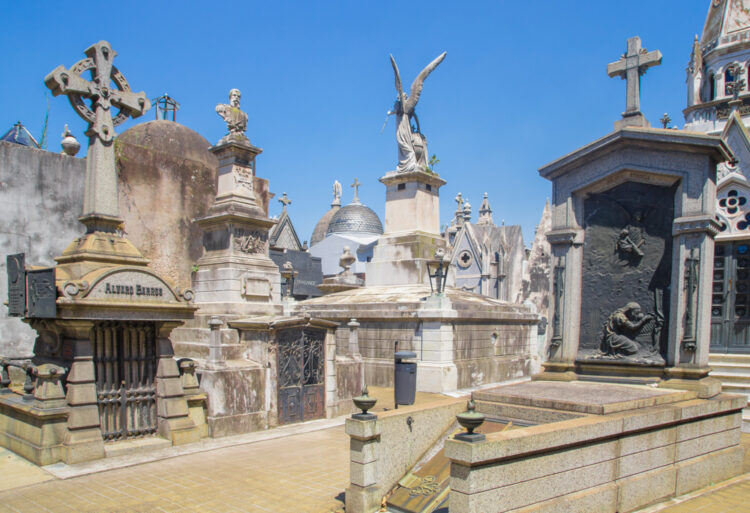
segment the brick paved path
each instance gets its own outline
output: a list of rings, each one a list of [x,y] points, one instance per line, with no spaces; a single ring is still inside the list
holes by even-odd
[[[121,469],[102,472],[65,480],[55,480],[0,492],[0,512],[143,513],[192,512],[233,513],[239,512],[316,513],[335,511],[344,505],[335,499],[348,486],[349,441],[342,426],[303,434],[187,455]]]

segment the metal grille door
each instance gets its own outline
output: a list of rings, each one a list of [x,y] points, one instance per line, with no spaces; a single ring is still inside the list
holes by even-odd
[[[278,334],[278,396],[279,422],[284,424],[325,417],[325,360],[324,343],[325,333],[322,329],[298,329],[281,330]]]
[[[750,353],[750,241],[735,241],[737,242],[715,243],[711,315],[711,342],[710,351],[720,353]]]
[[[155,381],[157,362],[154,325],[150,323],[102,322],[93,327],[91,338],[94,356],[100,424],[105,441],[110,441],[144,436],[156,433],[157,425]]]

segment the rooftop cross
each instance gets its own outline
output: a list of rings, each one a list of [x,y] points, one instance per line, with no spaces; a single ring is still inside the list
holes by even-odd
[[[357,180],[356,176],[354,181],[351,185],[354,189],[354,196],[352,202],[353,203],[359,203],[358,192],[358,187],[363,184]]]
[[[637,36],[627,39],[627,52],[617,61],[607,65],[607,73],[610,77],[619,76],[627,81],[626,110],[623,114],[623,118],[634,117],[640,118],[629,124],[644,126],[648,125],[640,110],[640,78],[646,71],[650,67],[661,64],[662,56],[659,50],[649,52],[641,46],[641,39]]]
[[[81,60],[67,70],[62,64],[45,77],[45,83],[55,97],[65,93],[76,112],[90,124],[85,134],[89,137],[89,147],[86,162],[86,173],[82,221],[89,230],[114,231],[120,223],[118,207],[117,178],[113,140],[116,134],[113,128],[131,117],[139,117],[152,107],[144,92],[133,93],[126,79],[112,63],[116,53],[106,41],[100,41],[85,50],[86,59]],[[81,74],[90,70],[92,80],[87,80]],[[112,107],[120,109],[116,115],[112,115]],[[83,100],[90,100],[90,107]]]
[[[287,196],[286,192],[283,192],[282,196],[278,201],[283,204],[283,209],[285,212],[287,205],[288,205],[292,203],[292,202]]]

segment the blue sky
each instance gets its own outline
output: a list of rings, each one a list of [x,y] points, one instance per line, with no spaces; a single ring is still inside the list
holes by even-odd
[[[257,161],[257,175],[269,179],[271,191],[291,197],[290,213],[301,239],[308,239],[316,222],[329,207],[334,178],[344,185],[343,203],[351,201],[354,176],[363,182],[359,197],[383,219],[385,191],[378,179],[397,164],[394,118],[380,131],[396,95],[388,53],[394,54],[407,88],[425,64],[445,50],[448,57],[427,80],[417,110],[430,153],[441,159],[435,169],[448,183],[441,190],[441,223],[449,222],[456,207],[453,199],[459,191],[472,202],[475,221],[483,193],[488,192],[496,223],[520,224],[529,245],[551,185],[537,175],[537,168],[609,132],[625,107],[625,81],[606,76],[606,65],[625,51],[627,38],[639,34],[647,50],[661,49],[664,62],[642,77],[642,111],[654,126],[665,111],[679,127],[684,123],[685,71],[694,35],[701,32],[710,0],[608,0],[575,2],[544,0],[477,2],[407,1],[348,1],[320,2],[120,2],[65,8],[58,2],[9,2],[3,6],[0,39],[4,53],[0,94],[1,132],[19,119],[39,137],[46,110],[44,75],[60,64],[68,67],[84,57],[83,50],[100,39],[108,40],[118,54],[115,63],[136,91],[144,90],[151,99],[166,92],[182,104],[177,120],[215,143],[225,132],[225,125],[213,110],[216,103],[225,103],[230,88],[242,90],[242,109],[249,113],[248,137],[265,151]],[[65,122],[83,143],[85,125],[63,97],[49,98],[48,148],[56,152]],[[120,133],[135,124],[154,119],[154,111],[118,127]],[[270,213],[277,216],[282,206],[274,201]]]

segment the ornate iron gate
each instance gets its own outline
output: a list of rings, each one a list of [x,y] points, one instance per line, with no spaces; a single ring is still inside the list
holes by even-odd
[[[325,417],[325,356],[324,345],[325,331],[311,328],[280,330],[277,336],[278,352],[278,403],[279,423],[284,424]]]
[[[155,381],[157,366],[155,331],[154,323],[138,322],[102,322],[96,324],[92,330],[91,339],[93,348],[101,431],[105,441],[111,441],[144,436],[155,433],[157,428]]]
[[[711,340],[710,351],[720,353],[750,353],[750,241],[737,241],[715,244],[711,317]]]

